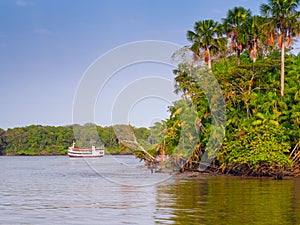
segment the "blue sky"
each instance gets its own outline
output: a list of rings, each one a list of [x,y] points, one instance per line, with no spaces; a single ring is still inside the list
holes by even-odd
[[[259,5],[266,1],[240,0],[212,0],[208,1],[192,0],[88,0],[0,0],[0,91],[1,97],[0,102],[1,106],[0,127],[5,129],[33,124],[52,125],[63,125],[72,124],[72,118],[73,102],[77,87],[84,73],[91,63],[111,49],[130,42],[145,40],[159,40],[171,42],[181,45],[188,45],[185,36],[187,30],[192,28],[195,21],[211,18],[218,20],[226,15],[227,10],[236,6],[243,6],[252,10],[253,14],[259,14]],[[153,99],[149,102],[142,102],[132,109],[129,116],[132,124],[138,126],[149,126],[155,120],[164,119],[167,115],[167,108],[168,102]],[[111,125],[109,111],[109,97],[122,90],[122,82],[117,81],[106,90],[106,97],[99,97],[95,111],[97,115],[94,122],[102,126]],[[126,82],[131,82],[141,76],[160,76],[172,79],[172,68],[165,66],[153,66],[148,65],[142,68],[138,67],[135,69],[129,68],[118,75],[121,80],[127,79],[128,73],[133,76]]]

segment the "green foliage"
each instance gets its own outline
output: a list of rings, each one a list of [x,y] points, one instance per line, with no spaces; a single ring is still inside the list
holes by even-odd
[[[199,21],[195,22],[193,31],[189,30],[187,33],[187,40],[188,40],[193,43],[190,48],[199,58],[201,51],[204,51],[204,59],[209,68],[211,68],[211,56],[218,55],[216,54],[223,51],[224,52],[226,48],[226,43],[227,41],[225,37],[222,37],[222,28],[221,24],[210,19],[211,20],[207,20]]]
[[[286,92],[285,96],[281,96],[278,84],[280,77],[280,62],[277,57],[273,58],[259,59],[254,63],[246,57],[242,57],[240,66],[236,66],[235,57],[231,57],[220,62],[215,63],[212,69],[213,73],[218,80],[225,100],[227,121],[226,126],[226,135],[222,146],[216,159],[219,166],[226,166],[228,172],[232,169],[240,169],[245,165],[247,165],[248,170],[257,171],[262,167],[268,167],[271,172],[273,168],[291,168],[298,162],[292,162],[291,157],[292,151],[300,140],[300,74],[300,56],[287,55],[286,66]],[[181,132],[181,124],[180,115],[184,110],[180,102],[186,99],[190,99],[197,110],[198,142],[192,160],[199,161],[203,155],[207,143],[211,134],[212,123],[211,112],[207,96],[203,92],[204,89],[198,85],[192,71],[194,69],[181,63],[175,71],[176,89],[178,93],[183,93],[182,100],[175,102],[174,106],[170,107],[170,118],[164,122],[166,129],[165,138],[160,143],[166,153],[173,155],[181,137],[189,136]],[[205,76],[203,72],[197,75],[198,77]],[[210,84],[205,88],[211,88]]]
[[[80,147],[90,147],[93,145],[99,146],[104,145],[108,154],[116,154],[123,153],[121,154],[134,153],[129,149],[119,145],[118,139],[112,126],[106,127],[97,126],[91,123],[83,125],[65,126],[56,127],[52,126],[33,125],[25,127],[22,127],[5,130],[0,129],[0,155],[4,154],[9,155],[66,155],[68,148],[76,136],[76,145]],[[133,128],[136,138],[147,145],[150,145],[148,138],[150,135],[150,130],[143,128]],[[73,134],[75,130],[76,135]]]
[[[1,134],[1,138],[5,144],[4,148],[5,154],[12,155],[55,155],[66,154],[68,147],[72,141],[73,137],[72,131],[72,127],[55,127],[49,126],[31,125],[31,126],[20,128],[9,129]]]
[[[247,164],[249,168],[256,170],[262,165],[269,167],[276,166],[282,166],[291,165],[291,160],[287,156],[291,147],[289,143],[289,139],[284,129],[281,127],[269,122],[267,123],[260,123],[245,125],[243,122],[236,131],[236,133],[240,132],[239,129],[244,131],[243,135],[234,135],[228,134],[224,142],[222,152],[220,153],[220,157],[224,157],[221,161],[231,168],[238,168],[246,164]]]
[[[256,168],[260,165],[265,165],[290,166],[291,162],[288,154],[299,141],[299,115],[298,115],[300,104],[297,96],[300,89],[298,72],[300,65],[299,57],[291,56],[287,57],[286,96],[280,97],[280,91],[277,84],[279,80],[280,73],[278,60],[269,58],[257,61],[255,64],[244,62],[238,68],[229,66],[224,70],[224,66],[216,64],[214,70],[221,81],[222,90],[226,99],[227,113],[227,132],[223,147],[224,152],[220,152],[219,159],[221,162],[232,166],[241,165],[244,163],[248,164],[250,168]]]
[[[4,130],[0,128],[0,155],[6,154],[5,153],[5,144],[4,135],[5,131]]]

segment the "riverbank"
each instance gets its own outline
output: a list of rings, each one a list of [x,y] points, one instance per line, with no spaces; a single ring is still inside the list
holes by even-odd
[[[51,154],[47,153],[49,154],[8,154],[0,155],[1,156],[9,157],[20,156],[69,156],[66,154]],[[122,153],[105,153],[105,155],[109,155],[122,156],[126,156],[135,155],[132,153],[124,153],[120,152]]]
[[[220,176],[239,177],[258,178],[262,178],[278,180],[293,178],[300,178],[300,166],[298,165],[297,167],[284,170],[282,168],[280,169],[267,172],[254,172],[250,170],[244,171],[229,171],[218,169],[213,170],[209,169],[209,168],[203,171],[198,171],[200,170],[186,168],[185,170],[181,169],[176,172],[176,176],[178,177],[187,178],[195,177],[210,176]]]
[[[300,179],[300,173],[294,174],[296,175],[276,176],[277,175],[272,176],[268,175],[269,176],[263,176],[255,175],[257,176],[249,175],[241,175],[227,174],[208,172],[200,172],[190,171],[187,171],[183,172],[175,172],[174,175],[177,178],[182,178],[184,179],[189,178],[193,178],[212,177],[238,177],[248,179],[256,179],[271,180],[296,179]]]

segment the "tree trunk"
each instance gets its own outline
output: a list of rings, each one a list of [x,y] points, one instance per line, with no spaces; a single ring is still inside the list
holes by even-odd
[[[240,55],[241,51],[239,50],[237,50],[238,64],[239,66],[240,64]]]
[[[211,58],[209,48],[208,51],[208,68],[211,69]]]
[[[284,74],[285,70],[284,72],[285,62],[285,42],[283,38],[283,42],[281,46],[281,96],[284,96]]]

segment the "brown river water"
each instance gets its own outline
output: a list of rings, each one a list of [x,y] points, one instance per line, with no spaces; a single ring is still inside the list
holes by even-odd
[[[33,157],[23,156],[9,157],[1,156],[0,161],[0,224],[156,224],[300,224],[300,179],[286,179],[279,181],[268,179],[217,176],[202,176],[194,178],[179,177],[169,173],[154,173],[144,168],[140,162],[132,156],[107,156],[95,159],[71,159],[66,156],[55,156],[47,157],[37,156]]]

